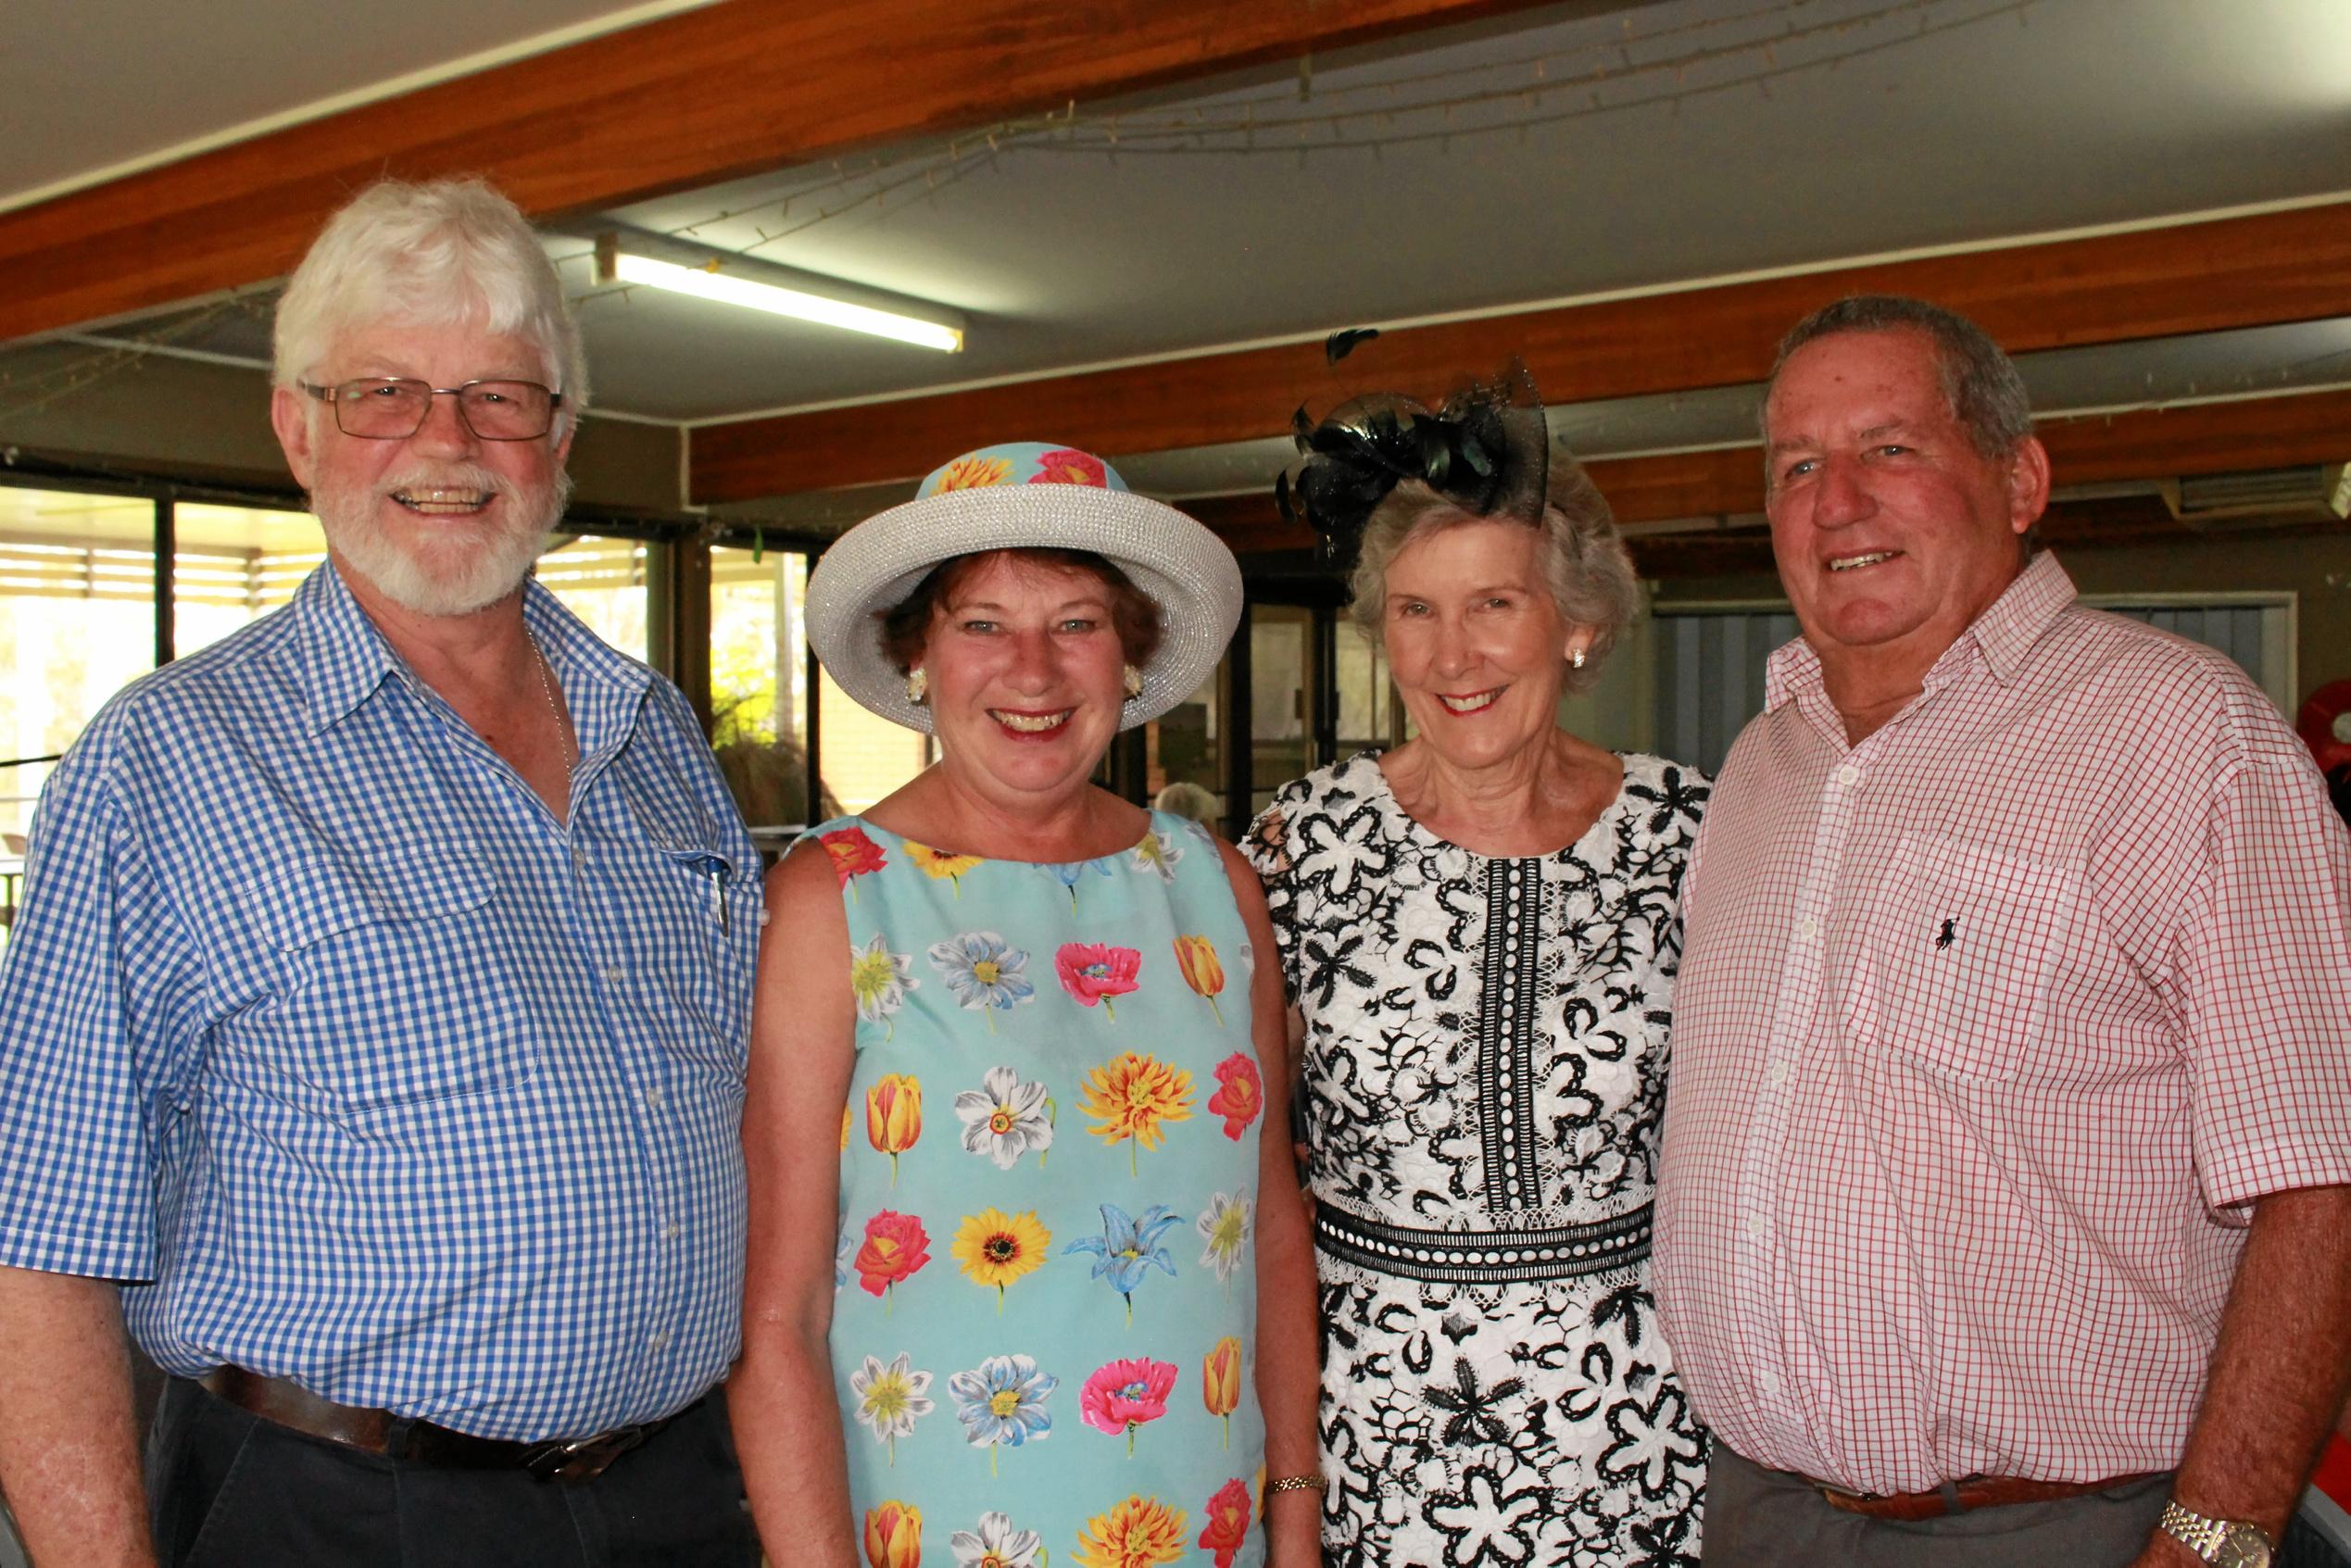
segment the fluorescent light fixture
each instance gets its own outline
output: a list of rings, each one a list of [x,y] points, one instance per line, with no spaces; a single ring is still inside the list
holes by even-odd
[[[687,266],[621,250],[612,258],[613,275],[621,282],[645,285],[730,305],[874,335],[948,353],[961,352],[964,343],[962,327],[739,275],[717,256],[703,266]],[[742,270],[767,267],[750,257]]]

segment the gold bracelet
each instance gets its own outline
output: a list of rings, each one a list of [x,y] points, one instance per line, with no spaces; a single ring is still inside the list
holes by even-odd
[[[1305,1489],[1327,1493],[1328,1481],[1319,1474],[1283,1476],[1271,1479],[1265,1484],[1264,1490],[1267,1496],[1289,1490]]]

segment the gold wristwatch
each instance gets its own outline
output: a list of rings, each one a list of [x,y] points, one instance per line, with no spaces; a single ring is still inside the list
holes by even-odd
[[[2188,1510],[2175,1500],[2168,1502],[2158,1521],[2160,1528],[2197,1555],[2202,1561],[2218,1568],[2270,1568],[2275,1545],[2265,1532],[2250,1523],[2212,1518]]]

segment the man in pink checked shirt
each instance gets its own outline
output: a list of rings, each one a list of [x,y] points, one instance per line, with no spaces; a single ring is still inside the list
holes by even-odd
[[[1678,985],[1654,1266],[1663,1323],[1716,1448],[1705,1531],[1709,1563],[1947,1565],[2267,1563],[2345,1393],[2351,1315],[2351,848],[2307,755],[2259,689],[2219,654],[2080,605],[2061,566],[2029,542],[2051,480],[2015,367],[1971,323],[1915,301],[1872,297],[1831,305],[1789,335],[1765,403],[1769,516],[1778,565],[1804,634],[1772,657],[1765,705],[1727,759],[1683,889],[1688,953]]]

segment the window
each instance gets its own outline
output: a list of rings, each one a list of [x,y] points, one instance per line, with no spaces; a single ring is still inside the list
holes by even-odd
[[[593,535],[558,534],[550,535],[549,546],[537,561],[536,579],[608,644],[639,659],[647,659],[649,646],[647,633],[647,546],[637,540]]]
[[[813,812],[808,807],[807,733],[810,696],[802,609],[809,558],[797,552],[752,550],[718,546],[710,550],[710,699],[713,749],[739,808],[753,830],[801,828],[834,813],[822,798]]]
[[[290,601],[305,578],[326,558],[323,533],[311,514],[183,502],[174,508],[173,651],[178,658],[209,645]]]

